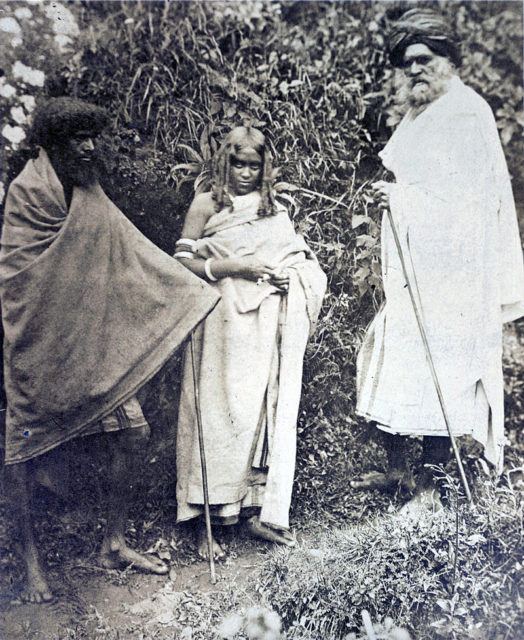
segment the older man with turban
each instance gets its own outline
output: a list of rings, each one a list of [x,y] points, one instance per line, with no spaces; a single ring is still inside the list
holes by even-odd
[[[96,139],[107,123],[107,116],[100,108],[75,99],[56,98],[41,106],[34,119],[33,136],[40,149],[37,159],[30,160],[8,189],[0,248],[0,292],[4,333],[4,362],[7,402],[5,461],[12,471],[20,513],[21,537],[27,571],[26,599],[33,602],[46,602],[53,598],[37,552],[30,513],[30,495],[27,482],[34,475],[36,459],[74,438],[90,435],[101,436],[110,456],[105,533],[99,562],[108,569],[127,565],[156,574],[165,574],[169,568],[153,556],[141,555],[127,546],[124,536],[132,475],[131,461],[140,457],[149,429],[136,397],[137,391],[160,369],[186,337],[217,303],[219,297],[212,289],[144,237],[106,196],[99,185]]]
[[[375,184],[379,204],[390,209],[400,241],[408,276],[422,320],[454,436],[469,434],[484,446],[484,455],[498,470],[502,470],[504,441],[503,382],[501,362],[502,324],[524,315],[524,268],[512,189],[493,114],[484,99],[460,80],[456,70],[460,63],[459,47],[452,31],[440,15],[431,10],[410,9],[394,24],[389,37],[390,62],[403,70],[402,98],[407,101],[408,111],[381,154],[383,165],[395,175],[395,183],[381,181]],[[445,462],[449,454],[449,438],[391,228],[385,214],[382,229],[382,263],[385,303],[370,326],[358,358],[358,413],[377,424],[382,433],[390,467],[386,473],[373,472],[352,483],[355,488],[368,489],[402,485],[411,489],[416,488],[405,458],[405,435],[423,436],[423,459],[424,467],[412,505],[441,506],[433,474],[428,466]]]

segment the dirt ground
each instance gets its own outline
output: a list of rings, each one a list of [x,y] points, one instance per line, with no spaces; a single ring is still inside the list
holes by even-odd
[[[197,561],[186,564],[173,564],[169,576],[157,576],[142,574],[132,570],[122,571],[98,569],[94,563],[79,563],[70,567],[54,602],[42,605],[23,604],[15,601],[5,604],[0,630],[1,638],[5,640],[39,640],[117,638],[121,640],[170,639],[190,640],[197,630],[206,632],[206,637],[214,638],[212,628],[231,603],[227,597],[233,584],[236,592],[241,588],[251,592],[250,579],[254,568],[262,562],[268,546],[264,543],[243,541],[243,548],[235,544],[227,560],[216,563],[217,584],[211,584],[208,562]]]
[[[155,576],[138,573],[131,568],[123,571],[101,569],[96,563],[96,554],[104,525],[97,503],[98,484],[87,485],[81,476],[76,491],[77,501],[70,513],[62,512],[58,503],[48,503],[40,515],[39,537],[42,544],[51,586],[56,596],[52,603],[43,605],[24,604],[17,600],[21,578],[20,563],[16,556],[8,510],[4,509],[0,529],[1,577],[0,594],[0,640],[215,640],[215,628],[228,613],[260,603],[260,570],[268,554],[276,552],[269,543],[252,539],[241,527],[224,528],[218,537],[227,550],[227,559],[217,564],[217,584],[211,585],[208,563],[198,560],[191,530],[174,524],[166,514],[174,509],[173,495],[165,493],[169,478],[156,461],[148,472],[143,466],[143,475],[150,473],[155,480],[143,489],[142,502],[136,502],[128,531],[133,547],[156,554],[171,566],[170,576]],[[386,496],[373,493],[345,492],[343,518],[333,519],[327,511],[315,513],[302,504],[303,513],[291,515],[298,528],[297,541],[301,547],[314,547],[327,529],[358,521],[367,513],[381,514],[398,507],[401,496]],[[514,388],[509,390],[513,395],[521,388],[524,357],[524,339],[513,331],[507,331],[505,337],[505,355],[515,362]],[[506,382],[511,378],[507,367]]]
[[[192,529],[186,525],[175,525],[173,520],[166,516],[169,500],[165,500],[164,509],[155,512],[158,506],[149,502],[135,502],[135,507],[144,507],[131,514],[127,536],[134,548],[154,553],[171,566],[169,576],[158,576],[140,573],[130,568],[123,571],[98,568],[96,557],[105,523],[98,508],[91,507],[91,497],[97,493],[91,485],[87,497],[78,496],[81,503],[62,510],[49,493],[46,505],[36,517],[37,532],[51,588],[56,597],[51,604],[23,604],[19,598],[23,580],[22,565],[13,539],[14,527],[4,520],[0,528],[0,551],[2,555],[0,594],[0,640],[216,640],[215,628],[230,614],[260,604],[260,569],[271,554],[280,553],[280,548],[264,541],[252,538],[241,525],[217,528],[215,534],[227,553],[226,559],[216,563],[217,583],[211,585],[209,564],[198,559]],[[326,521],[325,513],[294,514],[291,519],[297,524],[296,533],[299,548],[315,547],[326,530],[336,523]],[[387,510],[393,498],[361,492],[353,497],[358,500],[348,520],[358,521],[368,509],[375,513]]]

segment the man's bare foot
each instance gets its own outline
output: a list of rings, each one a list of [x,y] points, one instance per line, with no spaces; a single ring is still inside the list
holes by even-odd
[[[393,488],[400,485],[403,488],[412,492],[415,488],[415,481],[410,471],[397,470],[393,470],[386,473],[375,471],[362,475],[360,480],[354,480],[350,481],[350,485],[353,489],[362,490],[372,490],[376,489],[383,490]]]
[[[129,566],[144,572],[162,575],[168,573],[169,569],[161,560],[153,556],[147,556],[134,551],[123,542],[119,541],[113,541],[112,543],[104,542],[99,557],[99,564],[103,567],[109,569],[117,569]]]
[[[440,490],[436,487],[432,486],[418,491],[415,496],[400,509],[398,513],[400,516],[408,518],[416,518],[433,513],[435,513],[443,509],[443,506],[440,497]]]
[[[290,532],[283,530],[278,530],[261,523],[259,516],[253,516],[247,520],[247,527],[251,534],[256,537],[272,542],[292,547],[296,546],[296,540]]]
[[[200,558],[204,560],[209,560],[209,548],[206,529],[203,525],[198,527],[197,540],[197,553]],[[214,559],[221,559],[226,556],[225,552],[215,538],[212,535],[212,546],[214,553]]]
[[[27,567],[27,584],[21,595],[21,599],[25,602],[41,604],[51,602],[54,597],[47,583],[44,573],[39,566],[33,567]]]

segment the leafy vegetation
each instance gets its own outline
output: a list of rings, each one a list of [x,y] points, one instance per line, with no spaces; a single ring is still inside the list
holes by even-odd
[[[318,548],[304,548],[298,551],[275,550],[267,562],[261,589],[270,604],[282,615],[289,639],[349,640],[356,638],[355,627],[360,627],[360,610],[368,610],[374,619],[383,620],[388,617],[397,624],[412,630],[418,640],[434,638],[459,639],[516,638],[522,628],[522,611],[516,606],[522,586],[522,558],[523,512],[522,489],[516,491],[510,478],[499,485],[488,479],[478,484],[473,506],[457,505],[430,518],[406,519],[396,515],[355,525],[346,530],[337,530],[320,538]],[[455,503],[456,486],[451,491]]]
[[[239,3],[217,2],[69,2],[80,28],[66,55],[43,55],[42,48],[56,45],[44,38],[15,49],[26,63],[40,59],[45,68],[46,93],[69,93],[105,106],[112,115],[112,128],[105,145],[109,178],[106,187],[115,201],[142,231],[167,252],[172,252],[190,199],[195,175],[206,166],[224,133],[231,127],[247,120],[270,134],[281,183],[292,191],[281,192],[299,231],[304,234],[330,276],[320,328],[308,350],[301,425],[305,457],[317,451],[341,453],[354,401],[354,359],[363,330],[381,300],[379,249],[379,213],[369,192],[369,183],[383,174],[377,155],[400,117],[392,101],[394,77],[385,57],[384,34],[388,21],[403,8],[402,3],[360,2],[251,2]],[[439,4],[462,38],[465,57],[461,74],[489,101],[496,114],[517,193],[522,190],[522,29],[519,5],[511,2],[455,2]],[[17,150],[5,149],[7,171],[25,151],[23,141]],[[10,78],[17,56],[11,53],[5,64]],[[13,2],[12,15],[25,4]]]
[[[420,526],[391,519],[380,525],[357,525],[363,516],[387,511],[390,498],[348,491],[348,476],[381,463],[383,452],[366,438],[367,428],[355,418],[355,358],[365,328],[381,301],[379,234],[381,217],[369,190],[370,183],[384,176],[378,156],[400,115],[392,100],[395,77],[385,58],[384,33],[389,19],[406,6],[400,2],[251,2],[67,2],[78,27],[59,34],[49,8],[55,3],[4,2],[2,19],[11,44],[2,50],[3,160],[5,188],[32,151],[21,134],[34,105],[30,98],[68,93],[107,107],[111,115],[111,130],[102,143],[108,171],[104,187],[128,217],[161,248],[172,253],[198,176],[203,173],[226,130],[247,121],[269,133],[279,175],[280,197],[330,277],[319,328],[307,351],[300,420],[293,521],[300,530],[324,530],[326,523],[355,525],[347,532],[330,534],[314,555],[307,550],[274,553],[264,573],[263,594],[282,616],[290,638],[342,638],[358,632],[363,607],[386,629],[386,616],[424,638],[510,638],[518,636],[519,562],[516,550],[522,550],[522,496],[509,485],[487,484],[475,510],[460,509],[458,552],[454,545],[456,524],[452,514]],[[523,191],[522,22],[519,2],[438,2],[461,36],[465,56],[461,76],[487,99],[495,113],[516,193]],[[139,487],[139,508],[130,534],[145,549],[159,537],[168,540],[175,506],[173,449],[179,369],[176,360],[150,383],[145,409],[156,436],[147,460],[153,460]],[[89,514],[68,533],[64,525],[49,526],[53,514],[42,514],[41,537],[52,563],[74,555],[82,540],[83,554],[94,551],[99,540],[99,480],[104,465],[89,462],[75,442],[83,474],[74,490]],[[510,468],[523,465],[522,323],[510,335],[515,344],[505,352],[507,426],[512,445],[508,455]],[[16,573],[12,550],[3,542],[5,568]],[[475,456],[470,457],[468,474],[476,473]],[[517,198],[522,231],[524,222],[521,198]],[[412,444],[412,458],[418,458],[418,443]],[[458,557],[453,586],[450,572]],[[53,542],[57,536],[63,541],[59,550]]]

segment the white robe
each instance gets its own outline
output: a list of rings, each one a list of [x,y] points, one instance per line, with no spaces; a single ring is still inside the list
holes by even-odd
[[[502,324],[524,315],[524,274],[522,250],[510,180],[492,112],[481,97],[454,76],[447,92],[415,117],[409,111],[380,155],[384,165],[395,174],[396,181],[390,199],[391,210],[421,314],[454,435],[470,434],[485,446],[485,457],[502,470],[504,431],[503,419]],[[388,219],[384,217],[382,228],[382,267],[385,295],[385,303],[368,330],[357,361],[357,413],[377,422],[381,428],[392,433],[422,435],[448,435],[431,376]]]
[[[233,210],[226,209],[211,216],[193,250],[202,258],[218,258],[253,255],[289,275],[288,294],[283,296],[268,282],[257,283],[236,277],[222,278],[212,285],[222,297],[215,310],[195,332],[197,377],[204,438],[211,513],[225,523],[235,521],[242,508],[261,506],[260,522],[282,529],[287,528],[295,465],[296,425],[300,399],[303,361],[306,344],[318,317],[326,285],[326,277],[302,237],[296,234],[285,209],[281,207],[276,215],[259,217],[260,193],[253,192],[233,199]],[[177,487],[178,521],[187,520],[201,513],[203,500],[200,460],[196,426],[194,386],[190,354],[186,349],[177,434]]]

